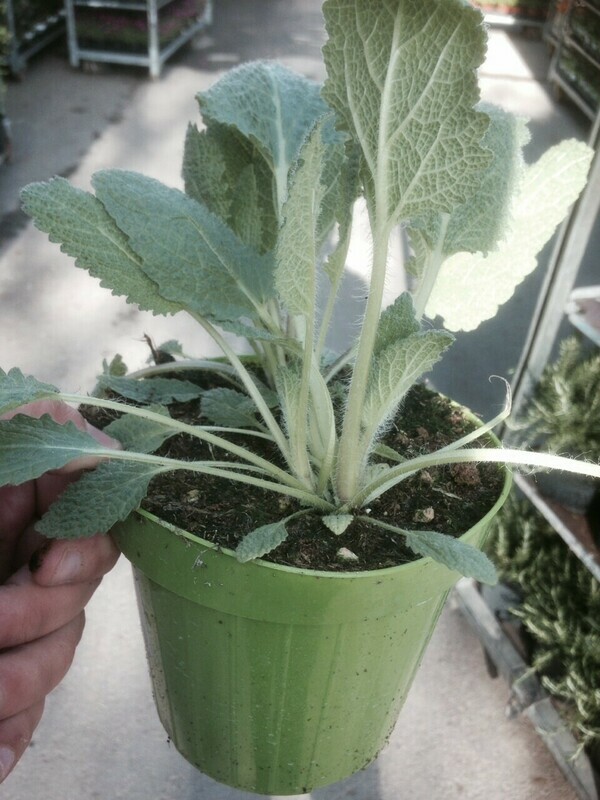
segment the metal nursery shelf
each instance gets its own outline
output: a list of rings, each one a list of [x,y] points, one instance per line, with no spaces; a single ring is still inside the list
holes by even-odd
[[[203,12],[189,22],[173,40],[161,46],[160,35],[160,11],[167,13],[174,0],[148,0],[144,2],[112,0],[65,0],[70,64],[74,67],[78,67],[82,61],[112,63],[147,67],[152,78],[159,77],[164,63],[178,50],[212,22],[212,0],[204,0]],[[77,27],[79,10],[91,10],[89,9],[138,13],[147,24],[147,46],[144,52],[132,52],[116,43],[110,47],[81,45]]]
[[[597,109],[588,142],[596,151],[587,186],[574,210],[558,233],[523,352],[513,380],[513,410],[525,403],[548,361],[562,321],[567,315],[572,324],[592,341],[600,345],[600,286],[573,289],[592,232],[599,221],[600,203],[600,112]],[[581,800],[600,800],[598,777],[588,756],[581,750],[552,701],[515,647],[502,620],[506,618],[506,608],[492,607],[485,601],[473,581],[464,579],[458,583],[455,595],[461,609],[477,634],[489,659],[510,686],[509,714],[522,713],[532,723]],[[600,581],[600,550],[586,516],[573,513],[541,494],[532,480],[517,474],[516,482],[526,498],[535,506],[594,577]]]
[[[57,1],[53,10],[44,18],[31,21],[28,27],[24,28],[22,18],[17,25],[17,16],[21,16],[17,5],[16,9],[14,0],[5,0],[4,9],[9,37],[7,57],[7,66],[12,74],[17,75],[23,72],[29,59],[64,33],[65,24],[62,3]]]
[[[592,231],[600,217],[600,111],[597,111],[589,142],[596,152],[591,168],[587,186],[574,210],[559,232],[533,317],[528,336],[513,382],[513,408],[515,412],[525,404],[548,361],[562,321],[566,315],[576,328],[597,344],[600,342],[600,328],[596,327],[600,321],[600,289],[596,287],[573,288]],[[572,550],[595,576],[600,581],[600,552],[595,542],[589,525],[583,516],[572,514],[544,497],[530,481],[518,476],[517,483],[528,498],[545,517]]]
[[[600,3],[596,0],[568,0],[563,8],[556,10],[550,21],[545,34],[546,39],[555,48],[548,75],[548,80],[559,92],[563,92],[573,102],[592,120],[596,118],[600,105],[597,91],[600,86],[600,38],[590,37],[590,31],[600,31]],[[577,73],[587,74],[587,93],[583,85],[578,85]],[[579,18],[579,34],[582,28],[588,28],[588,36],[587,43],[578,36],[577,19]],[[566,65],[569,60],[576,66],[570,73]],[[596,93],[590,90],[591,85],[596,86]]]

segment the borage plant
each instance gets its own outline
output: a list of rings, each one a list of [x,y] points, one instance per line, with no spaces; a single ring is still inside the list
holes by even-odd
[[[179,376],[207,366],[204,362],[180,360],[141,373],[127,377],[105,370],[95,397],[68,394],[14,370],[1,374],[0,397],[3,412],[43,397],[123,412],[107,429],[125,445],[121,452],[109,450],[75,427],[19,414],[0,423],[0,482],[18,484],[85,454],[103,459],[101,465],[69,488],[37,525],[47,537],[85,536],[107,529],[138,507],[155,475],[181,469],[282,493],[296,502],[292,514],[249,532],[236,550],[241,561],[261,557],[285,540],[289,521],[305,514],[321,515],[324,535],[342,533],[358,516],[404,537],[412,550],[481,580],[494,581],[494,568],[479,551],[444,533],[398,528],[365,512],[374,500],[420,470],[446,464],[488,462],[535,465],[600,475],[600,467],[547,455],[472,445],[504,417],[504,413],[437,452],[407,458],[382,444],[381,437],[401,409],[403,398],[453,343],[451,331],[472,330],[492,315],[536,264],[536,257],[584,186],[592,152],[583,144],[572,140],[553,147],[534,164],[526,167],[521,153],[529,137],[523,121],[480,101],[476,72],[484,57],[486,37],[481,14],[460,0],[326,0],[324,11],[329,38],[324,50],[328,78],[322,88],[274,63],[251,63],[235,69],[198,97],[204,127],[188,129],[183,170],[185,193],[133,172],[109,170],[94,175],[92,195],[59,178],[23,190],[24,208],[41,230],[114,293],[156,314],[189,313],[222,349],[224,360],[207,364],[227,385],[205,391]],[[364,197],[372,236],[369,293],[357,340],[347,352],[331,360],[325,346],[339,292],[350,239],[355,200]],[[408,268],[414,288],[383,309],[390,237],[403,226],[413,252]],[[177,460],[154,453],[167,438],[182,431],[228,457],[197,461]],[[194,425],[171,418],[168,404],[200,397],[206,424]],[[235,352],[224,332],[246,338],[253,356],[248,360]],[[268,441],[278,452],[277,460],[266,459],[251,443]],[[328,283],[325,306],[318,311],[318,288]],[[433,327],[436,317],[443,318],[445,329]]]

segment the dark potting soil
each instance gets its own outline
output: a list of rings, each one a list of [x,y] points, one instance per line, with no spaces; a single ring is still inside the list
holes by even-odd
[[[234,549],[246,534],[260,526],[278,521],[300,509],[298,501],[281,494],[220,478],[181,470],[157,476],[152,482],[142,507],[164,520],[222,547]],[[432,530],[459,536],[484,516],[500,495],[504,481],[504,469],[495,465],[465,464],[431,468],[401,482],[358,513],[405,529]],[[400,534],[391,533],[362,520],[355,519],[342,535],[334,535],[323,523],[319,513],[310,513],[288,523],[289,538],[264,558],[275,563],[308,569],[334,571],[362,571],[393,566],[417,559]],[[418,384],[408,393],[397,419],[384,438],[384,443],[406,457],[432,452],[456,440],[475,427],[455,404]],[[169,439],[158,452],[169,457],[184,460],[235,460],[230,454],[182,433]],[[171,415],[192,424],[200,424],[200,401],[169,406]],[[229,436],[231,440],[274,461],[278,460],[272,446],[258,438]],[[87,407],[84,414],[100,428],[111,419],[103,410]],[[357,560],[342,559],[337,554],[343,548],[354,554]]]

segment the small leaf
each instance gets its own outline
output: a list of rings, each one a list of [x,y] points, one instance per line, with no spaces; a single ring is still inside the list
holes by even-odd
[[[78,429],[73,423],[69,422],[63,425],[56,422],[47,414],[38,419],[19,414],[9,420],[0,420],[0,486],[9,485],[18,485],[26,481],[37,478],[49,470],[59,469],[78,457],[97,454],[106,455],[106,448],[89,435]]]
[[[130,400],[146,405],[156,404],[167,405],[173,402],[187,402],[199,398],[204,391],[198,386],[188,381],[182,380],[156,377],[139,380],[125,377],[106,375],[100,375],[97,384],[103,389],[109,389]]]
[[[124,414],[123,416],[107,425],[104,429],[106,433],[120,441],[125,450],[146,453],[153,453],[170,437],[179,432],[167,423],[162,423],[141,417]],[[148,410],[169,417],[168,410],[162,406],[150,406]]]
[[[262,526],[247,534],[237,547],[235,552],[237,559],[241,562],[246,562],[260,557],[270,552],[274,549],[286,539],[288,534],[285,525],[286,520],[280,520],[280,521]]]
[[[252,399],[247,395],[232,389],[221,387],[203,392],[201,407],[202,414],[209,420],[216,425],[236,428],[259,427],[256,415],[257,409]]]
[[[86,473],[76,482],[70,485],[51,506],[49,510],[36,525],[36,529],[45,536],[51,538],[73,538],[88,537],[100,532],[109,531],[112,526],[125,518],[138,507],[145,496],[151,479],[166,468],[136,462],[115,460],[101,464],[95,469]]]
[[[7,373],[0,369],[0,412],[5,412],[38,399],[51,397],[59,394],[59,389],[50,384],[40,382],[31,376],[25,376],[18,368],[13,368]]]
[[[117,353],[113,358],[110,363],[103,359],[103,372],[113,376],[126,376],[128,369],[121,355]]]
[[[407,292],[403,292],[395,301],[382,312],[377,329],[377,336],[374,349],[374,355],[384,350],[387,346],[407,337],[412,334],[420,332],[420,325],[416,317],[412,296]]]
[[[422,556],[429,557],[466,577],[471,577],[481,582],[493,585],[497,583],[498,577],[494,566],[485,554],[476,548],[448,535],[432,531],[405,531],[407,543],[414,552]]]
[[[395,413],[403,397],[413,384],[426,372],[432,368],[453,341],[452,335],[444,331],[431,330],[421,333],[415,333],[385,347],[372,364],[368,388],[363,411],[363,423],[369,437]],[[365,441],[365,446],[369,447],[370,443]]]
[[[354,518],[352,514],[330,514],[322,517],[322,521],[329,530],[336,535],[340,535],[343,534],[352,522]]]

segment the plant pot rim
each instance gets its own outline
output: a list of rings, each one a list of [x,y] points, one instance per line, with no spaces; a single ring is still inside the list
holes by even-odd
[[[321,579],[346,579],[379,576],[383,577],[395,573],[401,568],[406,571],[411,567],[416,568],[417,564],[434,562],[430,556],[416,558],[409,562],[379,569],[346,571],[340,570],[319,570],[290,566],[258,558],[244,565],[265,568],[291,574],[304,575]],[[139,508],[135,513],[142,517],[171,531],[174,535],[187,540],[196,545],[231,557],[237,561],[235,552],[231,549],[217,545],[197,535],[166,521],[154,514]],[[508,467],[504,466],[505,476],[503,489],[494,504],[478,522],[458,538],[463,541],[468,542],[472,537],[474,528],[485,525],[494,518],[508,496],[512,487],[513,478],[512,473]]]

